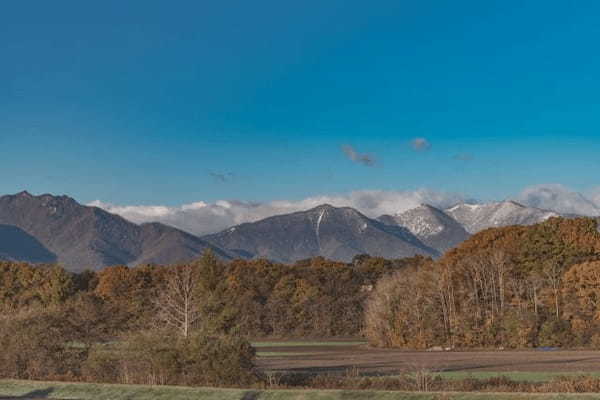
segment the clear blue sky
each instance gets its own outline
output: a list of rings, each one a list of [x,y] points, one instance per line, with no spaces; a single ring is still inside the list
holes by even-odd
[[[96,199],[112,202],[178,204],[197,200],[236,199],[259,201],[368,189],[401,190],[420,188],[467,193],[482,198],[504,198],[531,184],[557,182],[578,190],[597,185],[600,162],[600,2],[594,1],[283,1],[21,1],[4,2],[0,17],[0,194],[20,191],[66,193],[84,202]],[[353,162],[339,149],[345,144],[377,158],[374,167]],[[432,144],[429,151],[414,151],[408,143],[418,136]],[[229,174],[223,182],[210,174]]]

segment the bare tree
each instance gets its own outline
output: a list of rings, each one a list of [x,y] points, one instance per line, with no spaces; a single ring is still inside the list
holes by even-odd
[[[193,265],[175,266],[167,272],[167,276],[166,283],[164,288],[157,298],[156,302],[157,314],[157,319],[168,328],[179,332],[182,336],[187,338],[194,327],[198,325],[201,315],[200,309],[197,296],[197,284],[198,280]]]
[[[557,320],[560,316],[559,303],[560,290],[562,282],[562,270],[561,266],[556,262],[550,262],[550,266],[544,269],[544,273],[547,281],[553,293],[555,313]]]

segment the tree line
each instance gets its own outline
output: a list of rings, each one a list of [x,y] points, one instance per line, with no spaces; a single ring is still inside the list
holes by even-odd
[[[146,265],[136,267],[114,266],[95,272],[71,273],[56,265],[32,265],[24,263],[0,262],[0,351],[0,377],[24,379],[56,379],[149,384],[205,385],[244,385],[259,381],[260,377],[253,364],[254,351],[249,342],[250,338],[266,337],[355,336],[361,333],[363,322],[363,306],[370,291],[381,276],[406,267],[427,263],[429,259],[419,257],[397,260],[357,256],[350,265],[314,257],[289,266],[262,260],[221,262],[210,251],[198,260],[170,266]]]
[[[600,238],[596,220],[588,218],[570,219],[552,218],[542,223],[531,226],[516,226],[489,229],[479,233],[446,254],[440,259],[411,270],[406,269],[381,279],[368,301],[365,313],[365,333],[373,345],[388,347],[427,348],[431,347],[460,348],[468,347],[521,348],[542,346],[561,347],[600,347]]]
[[[331,261],[319,257],[300,261],[290,266],[263,260],[235,260],[225,264],[209,254],[194,262],[168,266],[146,265],[130,268],[126,266],[109,267],[97,272],[71,273],[56,265],[31,265],[24,263],[0,262],[0,302],[3,313],[9,313],[18,310],[59,306],[83,295],[93,298],[111,310],[114,321],[110,329],[114,335],[133,330],[148,329],[157,325],[168,325],[185,333],[200,324],[218,332],[226,333],[236,331],[250,337],[313,337],[355,336],[360,334],[363,322],[363,304],[371,289],[382,275],[411,266],[423,264],[430,260],[419,256],[398,260],[387,260],[375,257],[358,256],[349,264]],[[179,309],[187,307],[187,312],[179,316]]]

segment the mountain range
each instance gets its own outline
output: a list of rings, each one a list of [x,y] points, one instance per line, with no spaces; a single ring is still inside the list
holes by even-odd
[[[356,210],[348,207],[338,208],[325,204],[307,211],[298,212],[270,217],[253,223],[245,223],[216,234],[204,236],[207,241],[235,252],[244,257],[260,257],[285,262],[292,262],[305,258],[319,256],[342,261],[349,261],[357,254],[370,254],[390,258],[397,258],[411,256],[418,254],[439,256],[438,251],[422,242],[406,228],[396,225],[390,225],[367,217]]]
[[[70,197],[48,195],[34,196],[26,192],[0,197],[0,255],[3,259],[42,263],[60,263],[73,272],[88,269],[96,269],[111,265],[134,265],[146,263],[169,263],[188,260],[196,257],[207,248],[211,248],[218,255],[223,258],[232,258],[231,254],[193,235],[159,223],[149,223],[138,225],[96,207],[83,206]]]
[[[134,265],[150,263],[164,264],[187,261],[199,257],[208,247],[219,257],[226,260],[234,258],[265,258],[286,263],[317,256],[348,262],[359,253],[388,258],[399,258],[418,255],[437,257],[482,229],[519,224],[536,224],[559,213],[526,206],[510,201],[482,204],[459,204],[444,211],[426,204],[398,214],[369,218],[353,208],[332,206],[325,204],[309,210],[274,216],[255,222],[233,226],[221,232],[200,237],[160,223],[135,224],[119,216],[95,207],[81,205],[68,196],[34,195],[26,192],[0,197],[0,260],[15,260],[36,263],[60,263],[70,270],[98,269],[111,265]]]

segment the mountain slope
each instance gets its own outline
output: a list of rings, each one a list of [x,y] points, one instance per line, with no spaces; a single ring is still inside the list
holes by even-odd
[[[85,206],[66,196],[56,196],[48,195],[34,196],[24,191],[18,194],[0,197],[0,224],[11,225],[20,229],[36,239],[49,251],[56,255],[56,261],[73,271],[78,271],[88,268],[97,269],[105,266],[120,264],[132,265],[151,262],[161,263],[183,261],[197,257],[207,248],[212,248],[219,257],[230,258],[228,253],[194,236],[174,228],[155,223],[140,226],[98,208]]]
[[[492,227],[500,227],[512,225],[530,225],[544,221],[549,218],[555,216],[559,216],[559,214],[551,211],[525,206],[513,201],[498,202],[485,204],[460,204],[444,211],[457,221],[471,234],[476,233],[484,229]]]
[[[57,257],[35,238],[16,226],[2,224],[0,227],[0,260],[9,260],[24,261],[34,263],[52,263],[56,261]]]
[[[302,259],[317,256],[343,261],[350,261],[355,255],[364,253],[389,258],[399,258],[419,254],[437,257],[438,252],[424,244],[407,230],[397,226],[390,226],[367,217],[352,208],[336,208],[329,205],[322,205],[311,210],[270,217],[253,223],[246,223],[228,229],[219,233],[202,237],[217,246],[229,249],[244,257],[261,257],[283,262],[292,262]]]
[[[461,224],[442,211],[432,206],[423,204],[418,207],[406,211],[395,216],[385,215],[378,218],[381,222],[391,225],[396,225],[401,226],[407,229],[426,245],[442,253],[467,239],[470,235]]]

